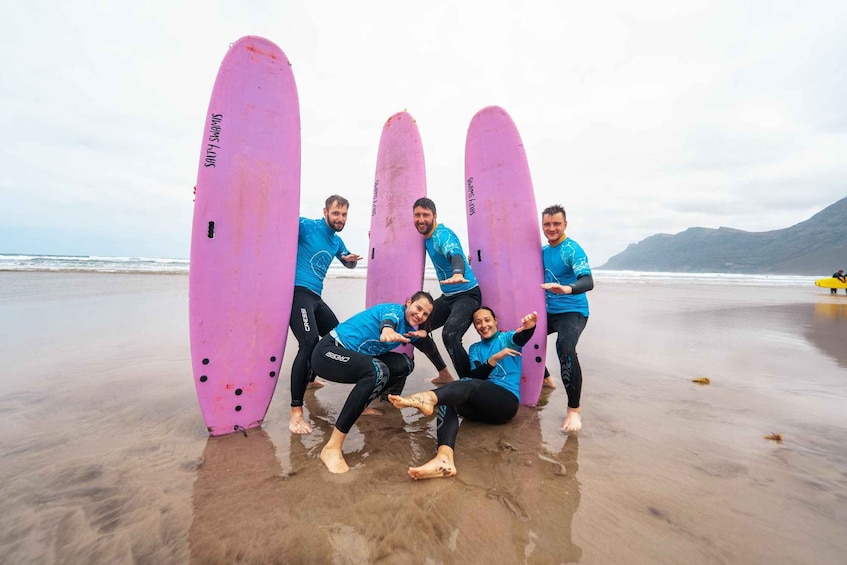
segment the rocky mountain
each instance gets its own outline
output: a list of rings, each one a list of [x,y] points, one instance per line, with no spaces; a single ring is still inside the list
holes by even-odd
[[[694,227],[677,234],[656,234],[629,246],[622,252],[613,257],[599,269],[676,272],[698,272],[813,275],[828,276],[839,268],[847,269],[847,196],[805,221],[784,229],[762,232],[750,232],[724,227],[716,229]]]

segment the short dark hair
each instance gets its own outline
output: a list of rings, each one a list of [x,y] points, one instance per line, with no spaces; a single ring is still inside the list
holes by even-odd
[[[419,207],[421,207],[430,210],[434,214],[436,214],[436,206],[434,202],[430,199],[426,197],[422,197],[417,199],[413,205],[413,209]]]
[[[337,203],[339,207],[345,207],[349,208],[349,201],[345,198],[339,195],[335,194],[328,197],[325,202],[325,207],[328,211],[331,208],[332,204]]]
[[[567,220],[566,211],[561,205],[556,204],[546,207],[542,212],[542,217],[547,215],[552,216],[558,213],[562,214],[564,220]]]
[[[414,293],[410,299],[409,298],[410,302],[416,302],[419,298],[424,298],[431,303],[430,304],[434,305],[434,300],[430,293],[423,291],[419,291]]]

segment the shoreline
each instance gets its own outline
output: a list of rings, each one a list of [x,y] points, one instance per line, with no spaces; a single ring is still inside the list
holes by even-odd
[[[677,282],[681,284],[690,284],[705,281],[723,284],[760,284],[764,286],[773,286],[772,281],[782,282],[787,286],[792,286],[811,283],[822,278],[816,275],[796,275],[741,273],[702,273],[646,271],[622,271],[593,269],[592,273],[599,273],[601,282],[615,282],[624,281],[635,284],[649,284],[657,282]],[[61,273],[110,274],[114,275],[127,274],[155,274],[188,276],[189,268],[164,270],[81,268],[57,268],[19,267],[11,268],[0,265],[0,273]],[[341,279],[366,279],[367,267],[363,266],[351,271],[340,267],[331,267],[326,278]],[[424,280],[436,281],[436,274],[430,270],[425,273]]]

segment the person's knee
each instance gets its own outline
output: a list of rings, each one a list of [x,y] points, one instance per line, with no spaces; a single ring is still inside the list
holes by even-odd
[[[442,334],[443,343],[448,349],[453,349],[457,347],[461,347],[461,341],[466,329],[459,328],[452,325],[445,325]]]
[[[385,363],[378,359],[374,358],[372,361],[376,374],[374,380],[374,393],[378,393],[382,391],[389,379],[390,374],[388,366]]]

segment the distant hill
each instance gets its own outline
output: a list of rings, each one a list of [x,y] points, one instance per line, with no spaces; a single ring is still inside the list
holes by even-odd
[[[677,272],[816,275],[827,276],[839,268],[847,269],[847,196],[805,221],[785,229],[763,232],[750,232],[729,228],[690,228],[675,235],[657,234],[629,246],[622,252],[612,257],[601,269]]]

